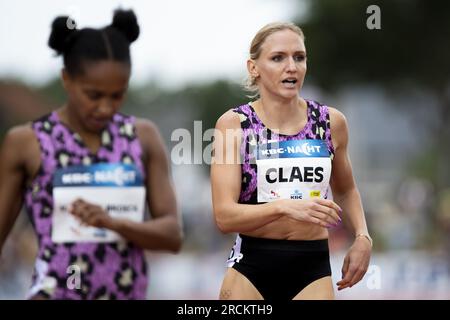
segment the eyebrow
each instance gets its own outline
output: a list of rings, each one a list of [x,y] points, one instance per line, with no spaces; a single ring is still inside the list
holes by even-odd
[[[274,51],[270,53],[271,55],[276,54],[284,54],[287,52],[283,51]],[[307,55],[306,54],[306,52],[302,50],[298,51],[293,52],[296,54],[298,54],[299,53]]]
[[[82,90],[87,91],[93,91],[104,92],[104,90],[96,88],[95,86],[88,85],[84,85],[86,86],[82,87]],[[116,90],[116,92],[123,91],[127,91],[128,87],[123,87],[125,88],[122,88],[118,90]]]
[[[102,90],[100,90],[92,88],[85,88],[81,90],[83,90],[87,93],[96,93],[102,95],[111,95],[122,94],[126,93],[127,89],[119,90],[112,92],[109,93]]]

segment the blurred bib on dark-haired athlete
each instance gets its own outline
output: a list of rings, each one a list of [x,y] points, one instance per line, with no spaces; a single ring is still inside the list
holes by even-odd
[[[120,235],[112,231],[89,226],[84,226],[68,211],[71,204],[79,198],[103,208],[111,217],[127,219],[138,222],[142,221],[145,208],[145,191],[142,174],[135,165],[119,163],[100,163],[86,166],[71,166],[58,169],[53,176],[53,192],[54,204],[52,238],[53,242],[115,242],[122,239]]]
[[[331,172],[331,160],[325,140],[294,140],[282,141],[276,140],[270,141],[260,144],[256,150],[257,180],[257,196],[258,202],[269,202],[281,199],[309,199],[314,197],[318,197],[326,199],[328,196],[328,189]]]

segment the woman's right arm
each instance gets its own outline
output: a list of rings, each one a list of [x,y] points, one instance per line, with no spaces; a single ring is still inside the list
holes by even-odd
[[[231,110],[220,117],[216,124],[213,147],[213,154],[211,166],[211,175],[212,197],[213,209],[217,226],[223,233],[236,232],[249,232],[277,219],[282,215],[278,208],[274,202],[260,205],[251,205],[239,204],[238,201],[241,188],[241,174],[240,157],[241,131],[239,117]]]
[[[0,256],[3,245],[19,214],[23,201],[22,191],[26,175],[26,171],[25,158],[30,149],[28,145],[33,134],[30,126],[21,126],[10,129],[5,136],[0,149]]]
[[[234,232],[239,233],[251,232],[283,216],[287,216],[300,221],[315,223],[325,227],[337,223],[339,218],[337,212],[340,208],[333,201],[320,199],[308,200],[280,200],[268,203],[256,205],[239,204],[238,201],[241,188],[241,173],[240,158],[241,130],[239,118],[231,109],[217,121],[213,147],[213,156],[211,166],[211,177],[213,209],[217,226],[224,233]]]

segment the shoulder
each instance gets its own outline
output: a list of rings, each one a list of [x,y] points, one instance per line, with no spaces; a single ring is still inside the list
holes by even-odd
[[[217,120],[216,125],[216,129],[222,130],[229,129],[237,129],[241,128],[241,122],[245,121],[248,117],[248,112],[249,104],[244,105],[234,108],[232,108],[227,111]]]
[[[30,123],[21,125],[15,126],[9,129],[5,135],[2,142],[2,156],[7,156],[15,159],[19,161],[23,160],[24,161],[29,157],[35,155],[32,153],[39,150],[39,146],[37,141],[36,136],[32,128]]]
[[[148,119],[140,118],[135,117],[135,125],[138,136],[141,134],[154,134],[159,132],[159,130],[156,124],[152,121]]]
[[[163,139],[157,126],[154,122],[148,119],[140,118],[135,117],[135,122],[136,134],[146,157],[149,159],[152,155],[164,153],[165,148],[164,144]]]
[[[337,128],[347,127],[347,120],[344,114],[340,111],[333,107],[328,107],[328,110],[330,118],[330,123],[333,128],[333,126]]]
[[[340,111],[333,107],[328,107],[330,119],[330,124],[331,136],[333,141],[333,145],[334,145],[336,149],[341,146],[346,146],[348,141],[348,127],[347,120],[344,114]]]
[[[35,134],[31,126],[31,122],[26,124],[15,126],[13,127],[8,130],[4,137],[4,144],[22,145],[20,146],[22,147],[31,143],[36,142]]]
[[[334,107],[332,107],[310,99],[304,99],[312,109],[312,116],[323,121],[325,115],[329,118],[330,126],[332,131],[339,131],[347,127],[347,121],[344,114],[340,111]]]
[[[147,147],[151,148],[156,144],[154,143],[162,140],[159,129],[156,124],[152,121],[148,119],[140,118],[136,118],[135,122],[136,134],[142,145],[147,148]]]

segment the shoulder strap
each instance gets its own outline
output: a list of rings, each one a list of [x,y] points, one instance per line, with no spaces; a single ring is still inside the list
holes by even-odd
[[[332,142],[330,125],[330,121],[329,110],[328,106],[321,104],[315,101],[310,101],[311,112],[312,124],[312,132],[316,139],[325,140],[327,144],[332,158],[334,157],[334,148]]]

